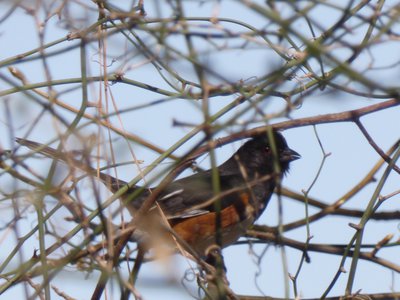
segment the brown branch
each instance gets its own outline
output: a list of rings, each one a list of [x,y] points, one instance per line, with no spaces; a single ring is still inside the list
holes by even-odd
[[[277,245],[283,245],[291,247],[297,249],[301,251],[309,251],[323,253],[327,254],[344,255],[345,253],[345,248],[331,245],[319,244],[307,243],[307,249],[305,243],[301,242],[278,235],[271,232],[266,232],[255,230],[248,230],[246,235],[247,237],[256,238],[265,242],[273,243]],[[382,258],[377,257],[371,254],[371,252],[359,252],[359,258],[375,263],[399,273],[400,273],[400,265],[395,264]],[[347,254],[348,257],[352,257],[354,251],[348,251]]]
[[[327,214],[334,215],[346,216],[355,217],[362,217],[364,211],[353,209],[349,209],[337,207],[332,207],[335,205],[330,204],[326,204],[316,199],[308,197],[308,204],[321,209],[327,211]],[[375,212],[371,215],[370,219],[377,220],[395,220],[400,219],[400,211],[390,211],[386,212]],[[286,188],[281,188],[281,195],[288,197],[291,199],[301,202],[304,202],[304,195],[295,192]]]
[[[382,159],[388,163],[390,163],[391,159],[375,142],[368,132],[359,119],[356,119],[355,122],[358,127],[365,137],[369,143],[382,158]],[[400,173],[400,168],[396,165],[394,165],[393,168],[399,175]],[[400,142],[398,141],[396,144],[397,144]]]
[[[400,293],[392,292],[394,293],[384,293],[366,294],[358,293],[353,295],[347,296],[326,297],[323,299],[328,300],[361,300],[365,299],[374,300],[396,300],[400,298]],[[281,298],[265,296],[253,296],[241,295],[237,295],[238,299],[241,300],[287,300],[287,298]],[[318,297],[316,298],[302,298],[302,300],[317,300],[322,299]]]
[[[400,99],[393,99],[378,103],[358,109],[337,113],[327,114],[311,117],[302,118],[276,123],[270,126],[277,130],[284,130],[288,129],[314,125],[344,122],[353,122],[366,115],[383,110],[400,105]],[[267,132],[269,125],[265,126],[262,126],[232,134],[226,137],[220,138],[218,140],[218,146],[222,146],[229,143],[242,139],[256,136]],[[192,160],[205,153],[211,148],[207,144],[196,149],[191,155],[187,157],[188,160]]]
[[[311,117],[302,118],[278,123],[273,125],[274,128],[278,130],[283,129],[296,128],[300,127],[320,124],[324,124],[344,122],[353,122],[358,119],[366,115],[386,109],[400,105],[400,99],[392,99],[390,100],[378,103],[358,109],[337,113],[328,114]],[[252,129],[246,132],[251,136],[267,132],[265,126]]]

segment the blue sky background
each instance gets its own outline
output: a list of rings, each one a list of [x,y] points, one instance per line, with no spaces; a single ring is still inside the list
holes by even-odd
[[[316,126],[325,151],[331,153],[310,195],[328,204],[335,201],[353,187],[380,158],[353,123],[334,123]],[[223,251],[231,288],[239,294],[284,297],[284,275],[281,249],[273,245],[254,245],[254,252],[260,254],[268,247],[259,266],[255,263],[247,245],[229,247]],[[173,99],[161,104],[131,111],[111,119],[113,124],[166,149],[191,130],[187,127],[173,127],[173,120],[195,124],[203,122],[200,101]],[[250,81],[263,75],[284,62],[256,36],[245,49],[214,51],[201,57],[207,64],[222,75],[224,79],[210,77],[211,83]],[[34,122],[41,109],[21,93],[3,97],[0,109],[1,148],[8,149],[15,147],[11,144],[10,127],[14,136],[24,136],[32,124],[37,123],[27,138],[46,143],[57,136],[56,124],[49,113]],[[137,287],[144,299],[190,299],[188,293],[182,289],[181,281],[191,266],[196,267],[178,255],[169,261],[146,264],[141,271]],[[312,127],[301,127],[283,132],[290,146],[302,155],[302,159],[293,163],[290,172],[284,180],[284,186],[299,192],[308,188],[315,177],[322,160],[322,154]],[[385,36],[356,60],[352,67],[372,80],[399,90],[399,40],[389,40]],[[370,99],[324,89],[305,97],[302,104],[291,112],[290,117],[294,119],[361,108],[383,100]],[[0,36],[3,46],[0,51],[0,61],[38,46],[37,27],[32,17],[18,8],[9,19],[0,24]],[[170,89],[151,65],[138,55],[126,62],[118,56],[135,51],[120,34],[108,39],[109,70],[119,70],[122,66],[126,77],[166,89]],[[338,268],[341,257],[310,252],[311,263],[304,265],[298,280],[298,288],[302,297],[319,297],[327,287]],[[246,7],[241,1],[212,1],[206,2],[184,1],[186,15],[207,17],[211,15],[242,20],[258,28],[266,26],[266,20]],[[399,291],[399,275],[373,263],[360,260],[353,291],[361,289],[366,293]],[[395,107],[362,118],[363,124],[379,146],[386,151],[399,137],[399,108]],[[311,224],[312,243],[347,244],[355,232],[347,223],[358,223],[359,219],[330,216]],[[84,275],[73,266],[69,266],[55,277],[53,284],[71,296],[80,299],[89,299],[98,278],[98,272]],[[118,83],[109,87],[119,110],[167,98],[157,93]],[[48,59],[53,80],[80,77],[80,52],[76,49]],[[394,234],[393,240],[399,240],[399,220],[387,222],[369,222],[363,239],[365,243],[376,243],[389,233]],[[46,80],[41,60],[16,65],[32,83]],[[329,28],[340,16],[340,11],[326,7],[310,12],[310,18],[318,21],[323,28]],[[46,25],[45,41],[49,42],[65,36],[71,30],[54,16]],[[304,204],[283,198],[284,223],[304,218]],[[376,186],[376,182],[369,185],[344,207],[364,210]],[[169,6],[163,1],[145,1],[147,17],[170,16]],[[74,85],[56,86],[57,92],[66,91],[60,97],[75,108],[80,106],[81,90],[68,91]],[[274,197],[265,213],[258,219],[258,224],[277,225],[278,200]],[[126,141],[120,137],[112,142],[119,162],[132,160]],[[97,14],[85,12],[77,5],[68,12],[84,26],[96,21]],[[99,75],[97,44],[93,42],[88,48],[89,74]],[[236,125],[219,133],[216,137],[265,124],[255,121],[245,128],[241,123],[251,120],[251,114],[239,118]],[[159,154],[133,144],[135,156],[144,161],[143,166],[150,165]],[[353,32],[345,37],[348,42],[358,44],[365,33],[365,27],[357,27],[356,18],[347,25],[353,27]],[[295,274],[301,255],[299,251],[286,248],[289,273]],[[0,239],[2,250],[1,259],[14,246],[15,238],[12,233],[1,232]],[[28,205],[27,218],[20,222],[21,235],[37,224],[34,209]],[[215,113],[234,99],[237,95],[210,98],[210,110]],[[229,157],[243,142],[239,141],[216,150],[219,164]],[[282,99],[271,97],[261,107],[268,114],[279,111],[285,104]],[[282,91],[308,83],[303,72],[298,71],[295,78],[279,87]],[[382,191],[383,196],[399,189],[399,175],[393,172]],[[393,196],[381,206],[380,211],[400,211],[400,196]],[[174,62],[170,64],[186,78],[196,80],[193,70],[186,64]],[[119,177],[128,181],[137,175],[136,166],[119,167]],[[397,246],[379,251],[382,257],[399,264]],[[38,247],[37,236],[24,245],[24,256],[27,260]],[[347,281],[347,275],[343,274],[329,295],[342,295]],[[74,225],[63,221],[63,215],[60,211],[54,219],[60,231],[66,233]],[[304,242],[306,237],[305,227],[285,233],[285,236]],[[44,160],[32,160],[30,166],[45,175],[50,163]],[[342,59],[348,58],[349,50],[337,43],[330,54]],[[174,153],[181,156],[192,147],[201,136],[197,135]],[[13,214],[8,200],[1,204],[3,220],[9,220]],[[24,290],[19,286],[6,292],[4,298],[24,297]],[[89,88],[90,102],[99,100],[99,83],[94,83]],[[16,187],[9,177],[3,176],[0,187],[4,191],[11,191]],[[310,32],[302,19],[292,26],[311,39]],[[98,135],[99,127],[91,125],[81,130],[84,135]],[[173,46],[184,49],[181,37],[177,36],[166,40]],[[108,286],[107,294],[118,299],[119,290],[117,284]],[[171,166],[171,161],[165,161],[148,178],[157,177],[160,171]],[[209,166],[209,156],[199,157],[198,164],[203,167]],[[218,121],[227,120],[245,106],[239,106]],[[233,31],[246,31],[242,26],[222,24]],[[68,120],[72,120],[74,115],[61,109],[56,109]],[[288,6],[282,5],[282,16],[294,14]],[[208,44],[200,41],[196,44],[198,51],[207,50]],[[347,85],[349,79],[339,76],[334,83]],[[243,45],[243,39],[229,41],[231,47]],[[76,43],[72,40],[50,49],[55,50]],[[190,291],[196,294],[196,282],[186,283]],[[12,88],[4,80],[0,80],[0,90]],[[3,11],[11,5],[11,1],[4,1],[0,6]],[[347,1],[333,1],[332,5],[346,6]],[[1,67],[0,74],[11,78],[5,67]],[[210,24],[203,21],[196,30],[208,30],[204,26]],[[350,83],[351,88],[367,91],[358,84]],[[398,1],[385,1],[386,8],[395,5]],[[117,5],[125,6],[128,1],[110,1]],[[101,135],[107,139],[107,131],[102,127]],[[361,12],[368,16],[372,10],[366,9]],[[7,118],[8,108],[12,119],[12,125]],[[311,65],[317,68],[316,60],[310,60]],[[94,114],[96,109],[90,107],[87,112]],[[398,31],[398,24],[394,24],[392,30]],[[49,199],[49,208],[56,203]],[[223,40],[216,42],[221,46],[225,44]],[[278,122],[287,119],[281,118],[272,120]],[[379,181],[382,170],[375,177]],[[191,171],[185,171],[182,176],[189,175]],[[82,189],[90,185],[82,182]],[[71,142],[71,148],[80,146]],[[22,202],[30,203],[27,196]],[[327,61],[325,66],[329,71],[330,65]],[[104,200],[109,195],[103,191]],[[88,7],[96,8],[88,1]],[[351,260],[345,266],[349,270]],[[108,109],[115,110],[111,103]],[[127,268],[123,264],[121,273]],[[311,214],[317,210],[310,208]]]

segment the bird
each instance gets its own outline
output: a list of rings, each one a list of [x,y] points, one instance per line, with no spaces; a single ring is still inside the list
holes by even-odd
[[[148,233],[145,239],[153,239],[153,244],[157,244],[161,226],[156,225],[162,223],[161,218],[166,221],[172,232],[188,247],[199,255],[204,257],[209,247],[218,244],[222,249],[234,243],[245,234],[247,229],[258,219],[266,208],[275,189],[289,169],[290,163],[302,157],[295,151],[290,149],[283,135],[276,130],[272,130],[270,135],[265,133],[254,136],[247,141],[229,158],[217,167],[218,180],[219,184],[215,184],[215,180],[212,169],[202,170],[192,175],[170,182],[158,195],[154,204],[139,231]],[[122,198],[129,200],[124,202],[128,210],[134,218],[142,205],[157,187],[145,188],[136,185],[128,187]],[[17,138],[18,143],[43,154],[70,163],[85,171],[95,171],[89,166],[83,167],[82,163],[48,146],[24,139]],[[100,173],[100,179],[113,194],[129,183],[105,173]],[[139,189],[143,192],[132,200],[130,196]],[[162,235],[168,234],[164,229]]]

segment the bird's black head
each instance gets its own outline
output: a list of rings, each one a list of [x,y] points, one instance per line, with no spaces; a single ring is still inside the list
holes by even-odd
[[[255,137],[248,141],[239,149],[235,155],[235,159],[246,169],[247,173],[252,174],[257,173],[261,175],[266,175],[276,170],[276,164],[279,163],[279,169],[282,174],[289,170],[289,162],[299,159],[301,156],[295,151],[289,148],[285,139],[280,132],[273,131],[272,135],[266,134],[265,133]]]

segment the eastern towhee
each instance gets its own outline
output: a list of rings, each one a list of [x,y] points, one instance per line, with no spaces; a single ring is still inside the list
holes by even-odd
[[[172,182],[166,186],[157,198],[156,203],[159,209],[151,209],[148,214],[154,216],[147,218],[151,223],[158,222],[152,217],[162,214],[163,219],[167,221],[173,231],[195,251],[203,257],[207,248],[217,243],[216,232],[218,227],[220,231],[220,246],[225,247],[237,241],[257,219],[265,209],[277,184],[289,168],[289,163],[301,157],[298,153],[289,148],[283,136],[279,132],[273,131],[271,135],[263,134],[252,138],[244,144],[226,161],[218,167],[218,184],[213,183],[212,169],[201,171],[195,174]],[[96,174],[90,166],[82,167],[82,163],[74,158],[68,157],[68,153],[61,153],[51,148],[41,144],[18,138],[17,142],[45,155],[72,163],[76,167]],[[133,216],[152,192],[153,188],[144,189],[138,197],[129,200],[126,206]],[[103,173],[99,177],[113,193],[119,190],[126,182]],[[130,187],[123,198],[133,198],[128,196],[141,187]],[[140,231],[151,231],[148,222],[140,227]],[[149,238],[156,237],[152,231]]]

